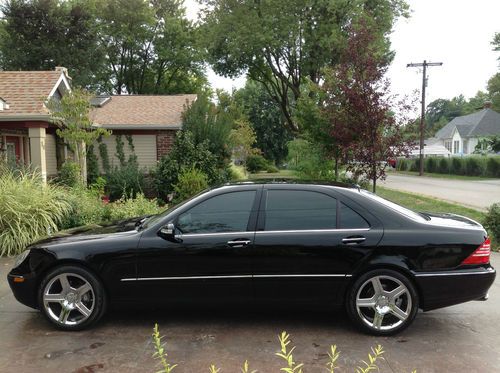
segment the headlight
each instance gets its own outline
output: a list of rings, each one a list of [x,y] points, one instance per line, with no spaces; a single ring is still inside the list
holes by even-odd
[[[22,264],[22,262],[26,259],[30,252],[30,250],[26,250],[24,251],[16,257],[14,265],[14,267],[17,267]]]

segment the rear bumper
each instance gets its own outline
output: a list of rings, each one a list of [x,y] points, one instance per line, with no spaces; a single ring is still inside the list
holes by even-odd
[[[494,281],[497,273],[493,267],[490,266],[481,268],[451,271],[429,272],[414,272],[416,282],[420,291],[420,307],[425,311],[441,308],[473,300],[483,300],[487,297],[488,291]]]

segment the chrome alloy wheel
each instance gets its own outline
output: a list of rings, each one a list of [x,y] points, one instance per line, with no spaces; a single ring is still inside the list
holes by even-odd
[[[50,317],[59,324],[66,325],[77,325],[83,322],[89,318],[94,310],[95,302],[94,290],[88,281],[80,275],[73,273],[62,273],[51,279],[44,288],[42,299],[45,310]]]
[[[399,279],[386,275],[375,276],[365,281],[359,289],[356,296],[356,307],[358,314],[363,322],[369,327],[376,330],[389,331],[396,328],[406,321],[410,316],[412,308],[412,298],[408,289]]]

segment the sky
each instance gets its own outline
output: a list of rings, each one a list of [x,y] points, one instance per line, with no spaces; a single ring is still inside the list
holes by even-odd
[[[420,93],[422,79],[421,70],[417,68],[407,68],[406,65],[411,62],[423,62],[424,59],[431,62],[443,62],[443,66],[428,68],[427,103],[439,98],[450,98],[462,94],[468,98],[474,96],[478,90],[485,90],[488,79],[498,71],[500,53],[492,51],[491,41],[495,32],[500,32],[500,0],[477,0],[473,1],[457,0],[409,0],[412,16],[408,19],[402,19],[397,22],[391,36],[392,49],[396,52],[395,58],[388,71],[392,93],[403,95],[410,95],[417,89]],[[233,80],[217,76],[211,69],[207,74],[212,87],[230,90],[244,86],[245,76]],[[195,0],[185,0],[188,18],[195,19],[199,7]]]

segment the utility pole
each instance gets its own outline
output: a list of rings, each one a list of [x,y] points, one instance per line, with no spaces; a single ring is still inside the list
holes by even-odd
[[[420,164],[419,175],[422,176],[424,172],[424,140],[425,118],[425,92],[427,84],[427,67],[432,66],[440,66],[444,63],[440,62],[428,62],[424,59],[423,63],[411,63],[407,64],[407,67],[423,67],[422,82],[422,91],[421,110],[420,133],[420,152],[419,150]]]

